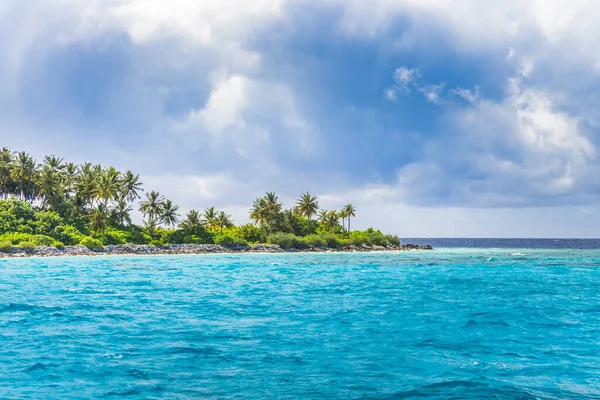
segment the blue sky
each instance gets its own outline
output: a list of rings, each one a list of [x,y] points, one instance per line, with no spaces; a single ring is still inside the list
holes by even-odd
[[[405,236],[599,237],[600,230],[598,141],[600,70],[598,19],[600,8],[593,0],[553,1],[400,0],[340,1],[258,0],[254,1],[66,0],[61,2],[0,0],[0,133],[3,145],[28,151],[38,157],[51,152],[75,161],[92,161],[140,172],[146,188],[159,190],[186,209],[215,206],[227,209],[239,223],[247,220],[247,206],[264,191],[276,191],[289,206],[300,192],[308,190],[320,196],[322,207],[335,208],[352,201],[358,208],[355,228],[373,226]]]

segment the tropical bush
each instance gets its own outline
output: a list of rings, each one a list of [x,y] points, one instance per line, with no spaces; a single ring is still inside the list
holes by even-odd
[[[149,243],[149,245],[162,247],[165,246],[165,243],[159,240],[151,240]]]
[[[386,234],[385,237],[389,246],[400,246],[401,244],[401,242],[397,235]]]
[[[305,243],[314,247],[323,248],[327,247],[327,241],[320,235],[311,234],[311,235],[306,236],[304,239]]]
[[[307,247],[306,242],[301,238],[295,235],[287,233],[277,233],[269,235],[268,240],[268,244],[276,244],[280,246],[284,249],[302,249]]]
[[[21,242],[18,247],[19,247],[25,251],[26,252],[30,252],[35,249],[36,245],[34,243],[28,242]]]
[[[51,236],[57,240],[67,245],[76,245],[80,243],[82,239],[86,236],[73,226],[67,225],[59,225],[53,229]]]
[[[54,246],[58,249],[60,250],[64,249],[64,245],[65,246],[62,242],[57,241]]]
[[[17,245],[23,242],[28,242],[32,240],[32,235],[27,233],[17,232],[14,232],[10,233],[5,233],[1,235],[0,236],[0,241],[5,242],[9,242],[13,244],[13,245]]]
[[[2,241],[4,242],[0,242],[0,252],[5,253],[11,253],[13,247],[11,242],[10,242]]]
[[[91,250],[93,251],[102,250],[103,248],[102,242],[92,237],[87,236],[83,238],[79,244],[86,247]]]
[[[244,239],[228,235],[224,235],[220,234],[220,235],[215,236],[214,241],[215,244],[220,245],[226,247],[244,247],[248,245],[248,242]]]
[[[336,235],[332,233],[325,233],[321,235],[321,237],[326,243],[326,247],[333,248],[338,248],[342,246],[341,239]]]

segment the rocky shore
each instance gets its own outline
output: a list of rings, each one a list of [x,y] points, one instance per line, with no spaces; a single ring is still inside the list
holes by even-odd
[[[231,248],[213,244],[176,244],[163,246],[126,244],[120,245],[106,246],[102,249],[92,250],[84,246],[65,246],[61,250],[55,247],[41,246],[27,251],[18,247],[13,247],[10,253],[0,253],[0,258],[23,257],[84,256],[125,255],[169,255],[192,254],[231,253],[272,253],[295,252],[358,252],[393,251],[432,250],[431,246],[421,246],[410,244],[392,247],[370,246],[351,246],[340,248],[321,248],[311,247],[304,249],[282,249],[279,245],[263,244]]]

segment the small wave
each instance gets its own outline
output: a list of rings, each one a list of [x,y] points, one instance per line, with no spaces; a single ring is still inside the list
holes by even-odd
[[[492,382],[486,384],[461,380],[456,380],[452,381],[448,381],[431,384],[397,393],[385,398],[390,399],[410,399],[433,398],[476,398],[511,399],[534,400],[538,398],[527,391],[512,385],[496,385]]]
[[[39,306],[23,303],[10,303],[4,307],[0,308],[0,313],[7,312],[53,312],[60,311],[63,309],[59,307],[51,307]]]
[[[525,256],[525,254],[518,252],[514,253],[512,253],[511,256],[517,257],[521,257]]]
[[[29,372],[40,371],[47,370],[53,367],[54,367],[58,366],[55,364],[51,364],[35,363],[35,364],[25,369],[24,371]]]
[[[108,352],[104,354],[103,353],[102,357],[108,359],[110,359],[119,360],[123,358],[123,354],[121,354],[110,352]]]
[[[145,372],[137,369],[127,370],[127,375],[128,375],[135,378],[142,379],[149,377],[147,376],[149,375]]]

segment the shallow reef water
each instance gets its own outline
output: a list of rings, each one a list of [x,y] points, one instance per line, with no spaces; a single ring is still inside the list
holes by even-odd
[[[442,249],[426,252],[248,254],[0,259],[0,399],[130,398],[135,399],[239,398],[254,399],[276,398],[459,399],[600,399],[600,251],[567,249]]]

